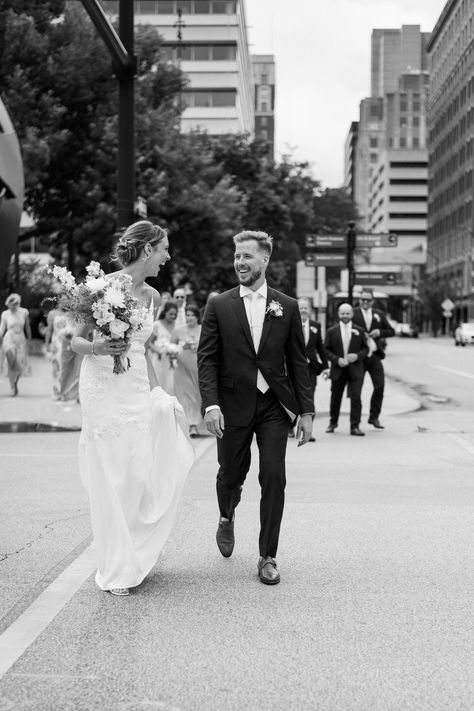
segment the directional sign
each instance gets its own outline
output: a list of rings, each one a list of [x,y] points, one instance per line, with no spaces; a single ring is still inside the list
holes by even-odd
[[[315,235],[314,247],[315,249],[328,250],[343,249],[344,251],[347,247],[347,235],[343,234],[326,234],[322,235]]]
[[[398,235],[395,233],[382,233],[378,234],[366,233],[356,234],[356,248],[388,247],[396,247],[398,244]]]
[[[395,272],[355,272],[355,283],[362,285],[373,285],[386,286],[395,285],[397,282],[397,278],[398,274]]]
[[[307,253],[305,256],[305,262],[306,266],[325,267],[334,266],[342,268],[346,268],[346,254],[339,252],[332,253],[328,252],[320,253]]]

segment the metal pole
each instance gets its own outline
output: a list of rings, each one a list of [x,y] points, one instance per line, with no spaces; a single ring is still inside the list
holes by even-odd
[[[348,297],[347,301],[351,306],[353,303],[354,274],[354,262],[355,238],[355,222],[351,221],[349,224],[349,228],[347,231],[347,259],[348,283]]]
[[[134,216],[135,175],[134,164],[134,80],[135,66],[130,67],[120,67],[117,72],[119,83],[119,121],[118,144],[118,193],[117,197],[118,217],[118,228],[126,227],[133,222]],[[134,3],[129,0],[120,0],[119,11],[119,32],[120,38],[129,56],[134,58]]]

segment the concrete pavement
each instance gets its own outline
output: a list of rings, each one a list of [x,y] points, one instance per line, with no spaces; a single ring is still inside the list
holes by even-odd
[[[289,441],[287,498],[278,560],[283,582],[274,588],[260,585],[256,572],[259,492],[255,456],[236,517],[236,548],[233,557],[225,561],[216,550],[215,445],[209,438],[200,438],[200,457],[190,473],[174,531],[151,576],[128,598],[118,600],[98,591],[90,574],[0,680],[0,709],[101,709],[261,710],[376,711],[471,709],[474,692],[472,669],[473,585],[472,547],[474,426],[470,412],[424,410],[397,385],[388,385],[383,420],[387,430],[376,431],[364,424],[366,438],[350,437],[347,417],[333,435],[326,435],[329,385],[322,380],[317,391],[316,443],[297,448],[295,440]],[[1,629],[6,633],[38,601],[52,601],[41,597],[89,544],[87,503],[79,485],[75,454],[78,432],[0,435],[8,462],[7,476],[11,519],[0,531],[17,526],[9,541],[18,548],[2,562],[2,581],[9,594]],[[9,417],[46,416],[47,389],[43,393],[43,406],[33,410],[34,388],[28,397],[25,378],[23,394],[9,409]],[[57,422],[72,422],[72,415],[49,403]],[[64,592],[56,587],[51,594],[58,600]],[[37,536],[49,522],[50,533]],[[30,457],[21,459],[22,443]]]

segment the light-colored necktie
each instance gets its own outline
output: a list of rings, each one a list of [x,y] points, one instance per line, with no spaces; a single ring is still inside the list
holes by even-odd
[[[370,328],[372,319],[371,313],[370,313],[367,311],[363,311],[363,315],[366,326],[366,330],[370,332]]]
[[[350,324],[343,324],[343,342],[344,358],[346,358],[349,350],[349,346],[351,338],[351,331],[349,325]]]
[[[259,299],[263,298],[257,292],[253,292],[247,295],[249,302],[249,323],[255,350],[257,353],[259,347],[263,326],[263,320],[261,311],[259,308]],[[268,384],[259,370],[257,372],[257,388],[264,394],[269,388]]]
[[[309,321],[307,321],[303,324],[303,328],[305,345],[307,345],[309,340]]]

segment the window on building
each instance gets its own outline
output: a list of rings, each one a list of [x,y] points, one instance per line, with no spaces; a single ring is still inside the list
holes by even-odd
[[[400,116],[399,121],[400,128],[406,128],[407,126],[407,117],[403,116]]]
[[[212,59],[219,61],[223,60],[232,61],[236,59],[236,47],[231,45],[216,45],[212,47]]]
[[[376,148],[378,145],[378,139],[375,137],[371,137],[370,140],[370,147],[372,148]]]
[[[211,4],[209,0],[203,1],[205,0],[194,0],[194,13],[197,14],[210,14],[211,11],[210,6]]]
[[[192,96],[190,98],[192,99],[191,106],[200,107],[208,107],[212,106],[212,93],[203,91],[195,91],[197,92],[192,92]]]
[[[378,157],[377,153],[370,153],[370,162],[372,163],[376,163],[378,158]]]
[[[192,50],[191,46],[187,45],[181,45],[178,49],[181,59],[185,61],[190,61],[192,58]]]
[[[404,137],[400,137],[400,148],[402,148],[406,147],[406,138]]]
[[[420,121],[419,117],[415,116],[413,118],[413,127],[419,127],[420,123]]]
[[[235,106],[236,102],[236,92],[228,91],[223,91],[219,92],[213,92],[213,106],[218,107]]]
[[[174,3],[171,1],[160,0],[157,2],[145,2],[144,0],[140,0],[140,6],[148,5],[150,8],[150,13],[153,14],[155,13],[155,8],[151,9],[151,5],[152,6],[156,5],[156,12],[159,14],[174,14]]]
[[[268,110],[268,103],[266,102],[261,102],[260,110],[263,112],[267,112]]]
[[[210,48],[208,45],[204,45],[200,46],[198,45],[193,47],[194,60],[199,61],[205,61],[209,60],[210,56]]]
[[[260,124],[262,127],[266,127],[268,124],[268,118],[266,117],[261,117],[260,120]]]
[[[259,138],[262,140],[268,140],[268,131],[265,129],[261,129],[259,132]]]
[[[213,14],[227,14],[230,10],[228,9],[229,7],[232,3],[227,2],[223,1],[214,0],[212,4],[212,10]]]
[[[267,85],[268,83],[268,75],[266,73],[262,73],[261,78],[261,84]]]
[[[191,0],[176,0],[176,10],[181,9],[182,13],[185,14],[190,14],[192,5]]]
[[[419,112],[420,110],[420,102],[418,101],[414,101],[413,104],[413,111],[415,112]]]
[[[405,101],[400,101],[400,111],[407,111],[407,102]]]
[[[418,148],[419,146],[419,138],[417,137],[413,137],[412,142],[412,144],[414,148]]]

